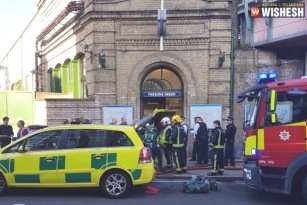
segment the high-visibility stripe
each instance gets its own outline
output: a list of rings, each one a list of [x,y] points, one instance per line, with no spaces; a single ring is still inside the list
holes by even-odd
[[[272,113],[271,115],[271,119],[272,123],[276,123],[277,119],[276,118],[276,113]]]
[[[276,110],[275,109],[276,102],[275,104],[276,100],[276,90],[271,90],[271,97],[270,106],[270,110],[272,111]]]
[[[217,173],[217,155],[216,153],[213,157],[213,169],[211,169],[212,174],[213,173]]]
[[[182,170],[179,163],[179,160],[177,151],[174,152],[175,157],[176,167],[176,171],[181,171]]]
[[[132,170],[133,169],[128,169],[128,170],[131,174],[134,180],[137,180],[141,177],[142,169],[138,169]]]
[[[284,125],[285,126],[306,126],[306,122],[298,122],[300,123],[295,123]]]
[[[91,173],[69,173],[64,175],[66,176],[65,177],[66,183],[84,183],[91,182]]]
[[[258,137],[257,135],[258,143],[257,141],[258,148],[257,146],[258,150],[263,150],[265,149],[264,138],[264,129],[258,129]]]
[[[256,138],[257,140],[256,136],[250,136],[246,138],[245,149],[244,153],[246,154],[244,155],[248,155],[251,156],[252,155],[251,151],[253,148],[256,149]]]
[[[40,176],[37,174],[32,174],[34,175],[28,174],[30,175],[17,175],[13,176],[15,177],[15,182],[18,183],[40,183]]]

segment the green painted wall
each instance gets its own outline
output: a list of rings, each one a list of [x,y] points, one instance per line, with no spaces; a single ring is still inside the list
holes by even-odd
[[[58,69],[54,69],[52,73],[54,78],[55,88],[55,92],[60,93],[61,93],[61,81],[60,76],[61,78],[60,74],[60,70]]]
[[[33,92],[19,91],[0,91],[0,110],[1,124],[2,122],[2,118],[7,115],[10,119],[10,120],[9,124],[12,125],[14,132],[15,136],[17,134],[18,130],[17,124],[18,120],[24,120],[25,122],[25,126],[30,125],[35,123],[35,111],[34,107],[35,99],[35,93]],[[21,106],[21,101],[22,103],[22,109]]]
[[[68,88],[68,66],[66,65],[62,65],[60,70],[61,72],[61,81],[62,93],[68,93],[69,89]]]
[[[73,60],[72,62],[71,60],[73,72],[73,94],[74,98],[81,98],[81,83],[80,70],[79,66],[80,60]]]

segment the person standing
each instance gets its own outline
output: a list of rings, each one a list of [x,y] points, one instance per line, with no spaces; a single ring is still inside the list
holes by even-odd
[[[181,119],[179,115],[175,115],[172,117],[172,121],[174,124],[172,128],[172,132],[171,139],[173,146],[173,159],[175,163],[176,167],[176,172],[175,170],[174,174],[179,174],[186,173],[186,166],[184,166],[183,152],[184,146],[184,129],[182,125],[181,124]]]
[[[111,121],[110,125],[117,125],[117,119],[116,118],[112,118],[112,123]]]
[[[28,134],[28,131],[26,127],[25,126],[25,122],[23,120],[19,120],[17,124],[17,125],[19,129],[18,133],[17,134],[16,140],[17,140],[23,137]]]
[[[188,126],[185,121],[185,117],[183,116],[181,116],[181,124],[184,130],[184,139],[183,154],[182,152],[183,156],[183,161],[182,168],[183,166],[183,171],[185,174],[187,167],[187,152],[188,136],[188,130],[189,130]]]
[[[226,140],[225,145],[225,159],[224,164],[226,166],[228,166],[228,162],[230,159],[230,165],[234,167],[235,167],[234,150],[234,142],[237,129],[235,125],[233,124],[233,120],[235,120],[231,117],[227,117],[227,121],[228,125],[226,127],[226,137],[225,135]]]
[[[163,128],[163,130],[161,134],[161,141],[160,141],[163,146],[164,146],[165,150],[165,158],[167,162],[166,168],[171,168],[173,167],[172,154],[172,143],[170,138],[172,133],[172,129],[170,120],[168,117],[164,117],[161,121]]]
[[[119,125],[129,125],[127,123],[127,119],[124,117],[122,117],[121,120],[121,124]]]
[[[3,123],[4,124],[0,125],[0,136],[1,148],[5,147],[6,146],[11,143],[11,137],[15,136],[14,135],[13,129],[11,125],[7,124],[9,123],[9,119],[8,117],[4,117],[3,119]]]
[[[197,146],[197,163],[194,165],[201,165],[203,161],[205,163],[203,164],[208,164],[208,131],[206,123],[204,123],[201,119],[201,117],[195,117],[194,119],[196,124],[195,125],[193,131],[196,140]]]
[[[162,166],[162,155],[160,149],[160,143],[159,145],[160,140],[158,135],[158,131],[156,127],[155,128],[154,123],[153,121],[149,122],[149,126],[146,129],[144,136],[144,146],[150,148],[152,157],[154,161],[157,157],[158,165],[158,169],[157,171],[161,172],[163,171]]]
[[[217,174],[222,175],[224,172],[224,152],[225,136],[225,132],[220,126],[220,122],[219,120],[215,120],[213,123],[215,128],[214,129],[212,132],[212,135],[210,141],[210,149],[212,149],[212,167],[211,172],[206,175],[210,176],[214,176]]]

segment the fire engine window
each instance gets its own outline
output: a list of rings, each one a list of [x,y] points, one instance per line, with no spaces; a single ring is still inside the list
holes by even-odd
[[[293,95],[289,94],[286,92],[279,92],[277,98],[277,103],[276,110],[277,118],[278,122],[283,124],[300,122],[302,121],[306,121],[307,119],[307,95]]]

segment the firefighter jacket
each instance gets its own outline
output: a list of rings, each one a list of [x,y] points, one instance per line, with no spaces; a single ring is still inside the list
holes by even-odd
[[[166,125],[163,130],[161,136],[160,144],[171,144],[170,137],[172,132],[172,128],[171,125]]]
[[[179,123],[175,123],[172,129],[171,142],[172,140],[173,147],[183,147],[184,145],[184,139],[185,137],[184,130],[183,126]]]
[[[225,138],[226,136],[226,141],[233,141],[235,138],[236,133],[237,129],[235,125],[232,123],[230,125],[229,123],[226,127],[226,134]]]
[[[217,127],[212,131],[212,135],[210,139],[210,147],[216,149],[222,149],[224,148],[225,140],[225,132],[221,127]]]

